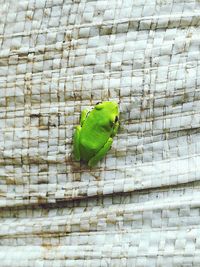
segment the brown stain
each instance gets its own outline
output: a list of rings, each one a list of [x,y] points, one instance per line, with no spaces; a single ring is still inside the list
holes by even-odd
[[[33,118],[40,118],[42,116],[39,112],[38,114],[30,114],[30,117]]]
[[[15,185],[16,184],[16,180],[12,178],[8,177],[6,179],[6,185]]]
[[[189,99],[190,97],[188,93],[184,92],[180,98],[181,99],[177,99],[177,100],[173,102],[172,107],[176,107],[177,106],[182,105],[187,102],[189,102]]]
[[[38,204],[45,204],[47,201],[48,200],[44,197],[38,196],[37,198]]]
[[[101,181],[101,176],[99,175],[92,174],[92,175],[95,179],[97,181]]]
[[[42,245],[41,246],[46,249],[49,250],[51,250],[53,246],[52,245],[51,243],[42,243]]]
[[[49,243],[43,243],[41,246],[45,249],[43,254],[42,257],[44,260],[49,260],[49,251],[53,249],[53,246]]]

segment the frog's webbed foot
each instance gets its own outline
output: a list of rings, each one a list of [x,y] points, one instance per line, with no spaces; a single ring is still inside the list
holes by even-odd
[[[110,149],[113,142],[113,139],[111,138],[109,138],[105,144],[98,152],[94,157],[89,160],[88,165],[89,166],[91,167],[97,164],[98,160],[99,162],[109,150]]]

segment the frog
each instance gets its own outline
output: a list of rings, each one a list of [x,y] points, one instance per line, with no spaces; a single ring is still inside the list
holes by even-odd
[[[119,108],[117,102],[113,101],[105,101],[96,103],[92,110],[84,109],[81,113],[80,120],[80,124],[76,127],[73,138],[73,148],[74,156],[75,160],[84,162],[90,167],[94,167],[106,154],[111,148],[113,141],[113,137],[117,134],[119,127]]]

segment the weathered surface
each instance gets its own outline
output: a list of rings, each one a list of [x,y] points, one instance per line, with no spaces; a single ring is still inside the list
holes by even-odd
[[[199,193],[200,179],[200,115],[199,111],[200,99],[199,80],[200,66],[200,1],[167,0],[163,1],[72,1],[54,0],[28,1],[0,0],[0,201],[0,266],[96,266],[126,267],[139,266],[200,266],[200,197]],[[73,128],[78,123],[81,110],[99,101],[111,99],[119,102],[121,113],[121,127],[111,150],[103,160],[92,170],[73,161],[71,156]]]

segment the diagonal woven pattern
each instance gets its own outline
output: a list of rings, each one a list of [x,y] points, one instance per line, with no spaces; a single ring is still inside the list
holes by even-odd
[[[200,5],[200,1],[168,0],[159,1],[103,0],[94,1],[80,0],[0,0],[0,267],[59,266],[81,267],[85,266],[106,267],[165,267],[200,266],[200,197],[199,193],[200,181],[200,78]],[[90,169],[72,159],[72,138],[74,127],[78,124],[81,110],[108,99],[118,101],[120,108],[120,129],[108,154],[95,168]]]

